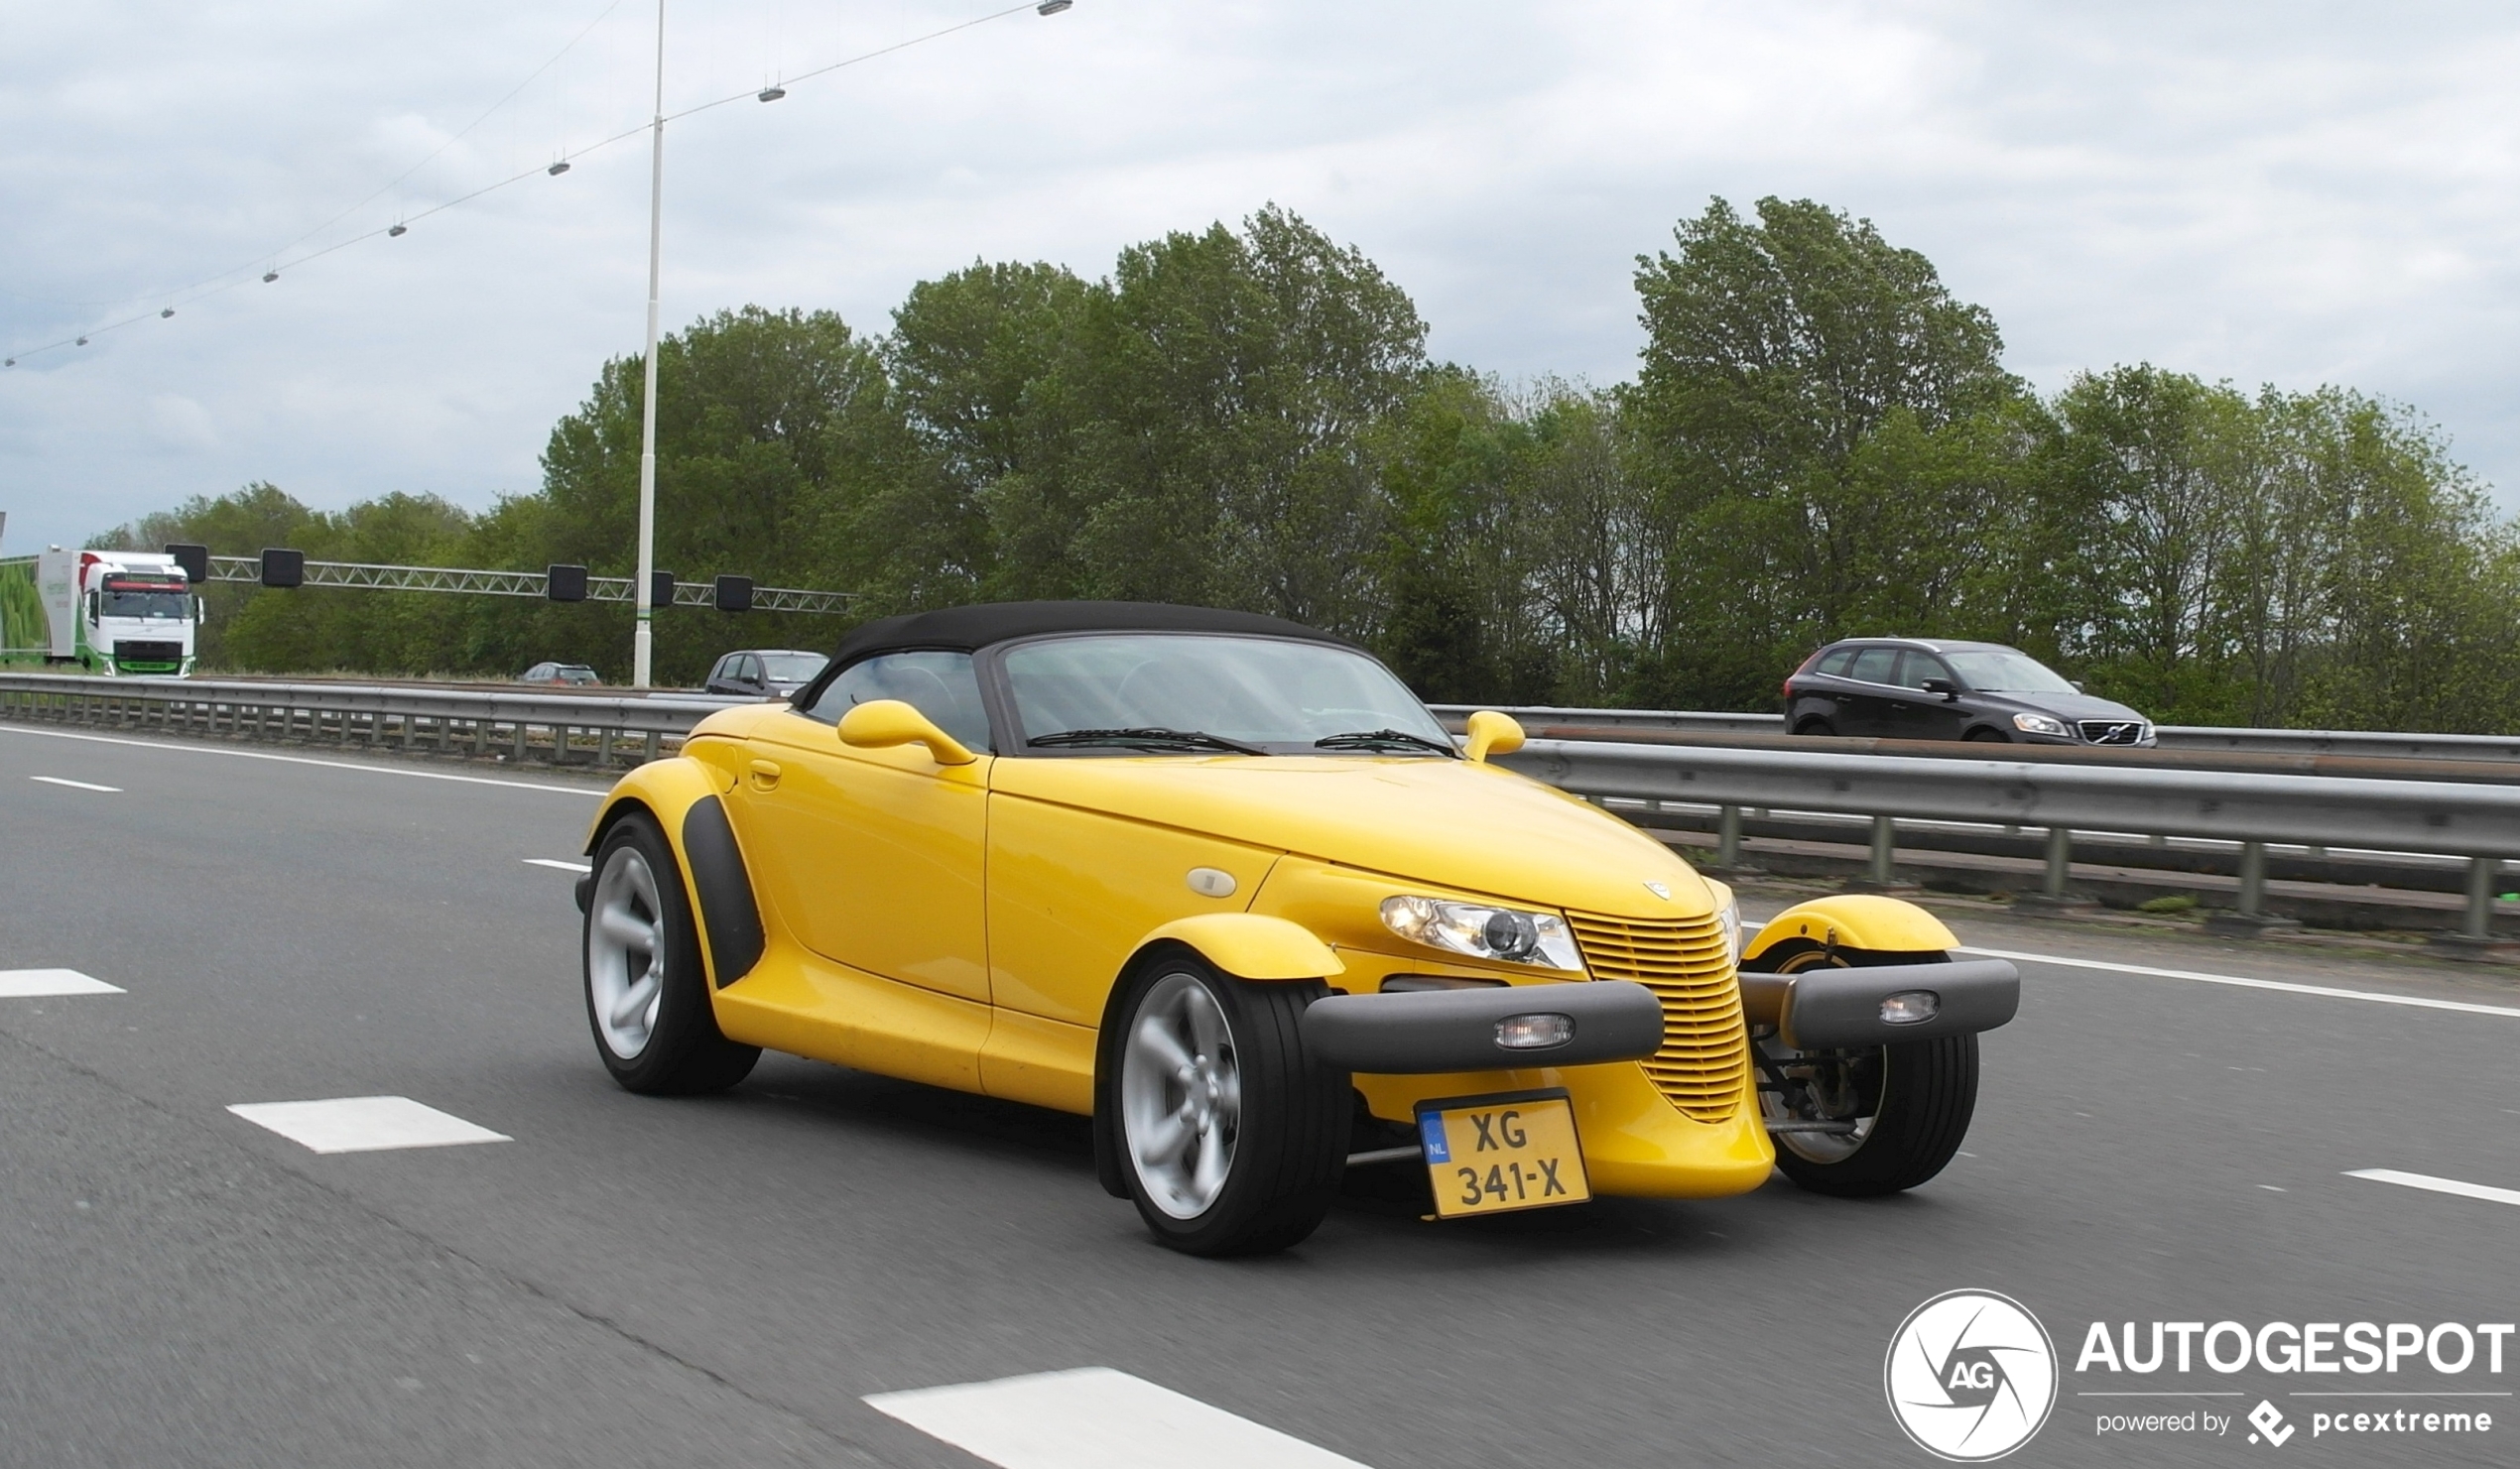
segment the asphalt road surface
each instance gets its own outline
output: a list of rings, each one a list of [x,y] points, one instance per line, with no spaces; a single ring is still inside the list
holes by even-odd
[[[2503,1371],[2315,1379],[2256,1371],[2119,1380],[2071,1368],[2090,1321],[2490,1322],[2520,1319],[2520,1206],[2348,1175],[2368,1168],[2520,1189],[2520,985],[2425,960],[2319,959],[2238,943],[1960,918],[1962,942],[2028,956],[2020,1020],[1986,1040],[1979,1115],[1962,1158],[1911,1195],[1846,1203],[1774,1183],[1750,1197],[1696,1203],[1622,1201],[1439,1227],[1398,1201],[1345,1200],[1310,1243],[1277,1259],[1211,1264],[1166,1253],[1096,1184],[1080,1121],[774,1055],[725,1097],[653,1101],[614,1088],[593,1055],[579,996],[569,870],[597,789],[570,781],[0,729],[0,971],[76,970],[121,992],[0,998],[0,1463],[12,1465],[972,1465],[983,1462],[869,1396],[1091,1368],[1114,1370],[1039,1384],[989,1430],[1071,1428],[1166,1453],[1025,1461],[1423,1469],[1493,1465],[1925,1465],[1884,1405],[1883,1353],[1912,1308],[1956,1286],[2004,1291],[2039,1314],[2066,1361],[2061,1401],[2015,1463],[2509,1463],[2520,1457],[2520,1406],[2507,1396],[2429,1400],[2510,1418],[2485,1434],[2312,1437],[2310,1387],[2507,1394],[2520,1376],[2520,1337]],[[402,1096],[505,1138],[471,1145],[320,1154],[227,1110],[235,1105]],[[2289,1442],[2098,1433],[2124,1387],[2226,1393],[2144,1410],[2280,1408]],[[2351,994],[2229,986],[2140,968],[2267,980]]]

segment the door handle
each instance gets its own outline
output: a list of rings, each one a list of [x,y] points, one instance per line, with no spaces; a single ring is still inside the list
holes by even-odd
[[[776,788],[782,775],[782,767],[773,762],[762,760],[752,760],[750,764],[751,783],[754,789],[767,792]]]

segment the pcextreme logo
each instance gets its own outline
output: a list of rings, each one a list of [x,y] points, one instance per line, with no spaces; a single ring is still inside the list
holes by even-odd
[[[1912,1440],[1937,1457],[1959,1462],[1984,1462],[2005,1457],[2037,1435],[2056,1405],[2059,1386],[2058,1357],[2046,1329],[2030,1311],[2007,1296],[1991,1291],[1960,1289],[1935,1296],[1912,1311],[1893,1335],[1884,1366],[1885,1393],[1893,1415]]]

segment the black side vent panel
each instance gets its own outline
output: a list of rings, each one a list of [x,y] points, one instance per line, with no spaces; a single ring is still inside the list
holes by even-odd
[[[682,833],[684,852],[692,865],[693,885],[698,895],[716,988],[723,988],[746,976],[758,961],[765,947],[765,935],[745,864],[720,800],[712,795],[694,803],[686,814]]]

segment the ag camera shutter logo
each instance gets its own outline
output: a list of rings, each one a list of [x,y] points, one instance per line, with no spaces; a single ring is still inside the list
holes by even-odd
[[[1996,1292],[1961,1289],[1938,1295],[1913,1310],[1893,1335],[1884,1368],[1885,1393],[1893,1414],[1908,1436],[1931,1454],[1959,1463],[2000,1459],[2027,1443],[2042,1427],[2055,1407],[2059,1385],[2058,1359],[2052,1340],[2039,1320],[2018,1302]]]

